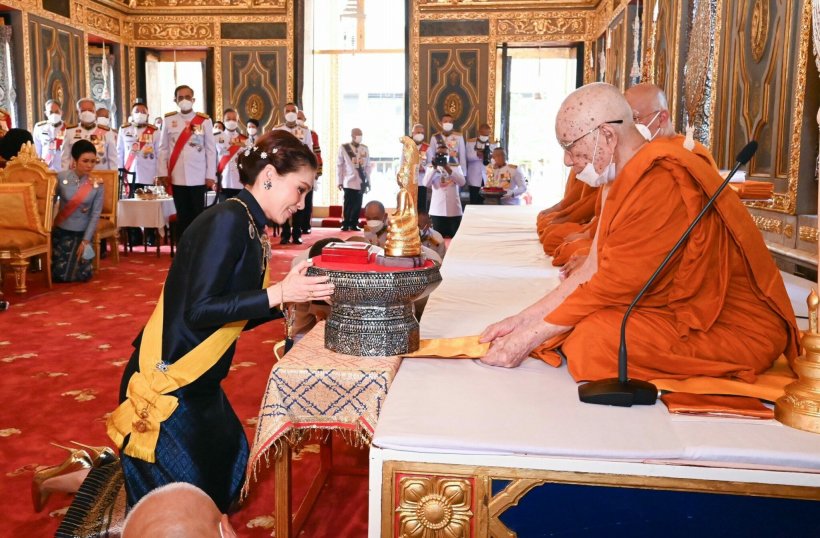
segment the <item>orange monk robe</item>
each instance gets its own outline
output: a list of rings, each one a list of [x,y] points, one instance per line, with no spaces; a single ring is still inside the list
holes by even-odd
[[[568,180],[564,198],[562,202],[562,209],[539,217],[537,221],[537,233],[546,253],[552,256],[552,251],[561,243],[566,235],[579,232],[584,224],[588,223],[595,216],[595,207],[599,189],[591,187],[576,178],[575,173],[571,171]]]
[[[627,326],[630,377],[641,379],[681,379],[693,376],[730,377],[751,383],[783,353],[790,362],[797,356],[799,347],[795,318],[783,281],[753,220],[734,192],[725,190],[633,312]],[[683,149],[678,140],[668,138],[645,145],[626,165],[611,186],[601,216],[596,247],[597,272],[544,319],[548,322],[574,329],[544,343],[533,353],[553,364],[561,364],[552,350],[560,347],[567,358],[569,371],[576,381],[617,377],[617,355],[620,325],[627,306],[722,181],[702,145],[694,153]]]

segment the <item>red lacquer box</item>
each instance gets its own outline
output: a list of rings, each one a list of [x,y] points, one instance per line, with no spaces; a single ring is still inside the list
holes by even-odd
[[[366,243],[356,242],[347,243],[341,242],[336,242],[325,246],[322,250],[322,260],[326,262],[333,263],[367,264],[375,261],[377,253],[375,247]]]

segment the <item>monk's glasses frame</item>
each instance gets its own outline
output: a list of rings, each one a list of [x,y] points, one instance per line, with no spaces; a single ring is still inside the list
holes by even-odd
[[[606,121],[591,129],[572,141],[568,143],[563,143],[559,141],[559,145],[566,151],[569,152],[575,144],[585,137],[592,133],[596,131],[601,127],[606,124],[623,124],[624,120],[613,120],[609,121]]]

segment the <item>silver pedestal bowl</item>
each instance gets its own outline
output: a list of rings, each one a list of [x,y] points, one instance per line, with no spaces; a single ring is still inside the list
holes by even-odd
[[[335,352],[357,356],[392,356],[416,351],[419,346],[419,326],[414,314],[414,301],[424,297],[433,291],[441,281],[439,265],[434,262],[431,267],[380,272],[337,270],[315,265],[308,269],[308,276],[328,275],[335,286],[330,316],[326,322],[325,337],[325,347]]]

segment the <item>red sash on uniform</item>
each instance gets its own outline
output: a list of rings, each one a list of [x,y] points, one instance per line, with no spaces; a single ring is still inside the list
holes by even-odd
[[[182,132],[176,143],[169,160],[167,176],[171,176],[182,150],[193,133],[193,128],[201,125],[207,117],[198,115],[197,113],[194,117]]]
[[[76,211],[88,195],[93,187],[91,179],[89,179],[86,183],[82,185],[68,203],[64,206],[61,209],[54,221],[54,225],[58,226]]]
[[[131,150],[131,151],[125,164],[125,170],[130,171],[132,165],[135,159],[138,152],[141,152],[147,141],[145,135],[153,135],[157,129],[154,125],[148,124],[140,137],[139,147],[137,151]]]
[[[241,144],[234,144],[233,140],[227,154],[222,157],[218,163],[217,172],[221,174],[228,163],[244,145],[244,143],[247,139],[247,137],[243,135],[239,135],[235,138],[237,138]]]

